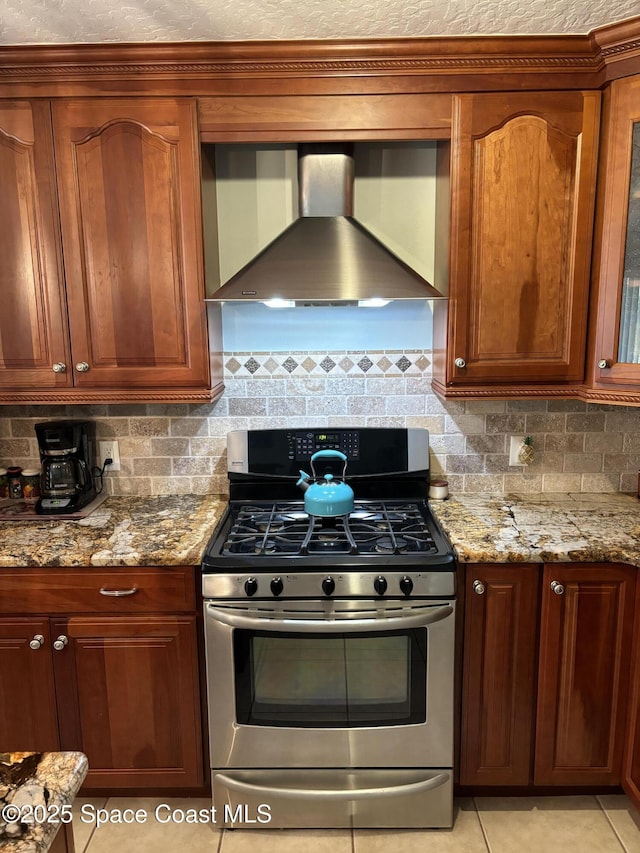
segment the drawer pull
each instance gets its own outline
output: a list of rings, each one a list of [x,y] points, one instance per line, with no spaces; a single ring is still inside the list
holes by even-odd
[[[57,651],[62,651],[68,643],[68,638],[64,635],[59,635],[57,639],[53,642],[54,649]]]
[[[40,634],[36,634],[32,639],[29,644],[30,648],[33,650],[37,650],[44,644],[45,640],[44,636]]]
[[[564,585],[559,582],[554,580],[550,585],[551,590],[557,595],[563,595],[565,591]]]
[[[482,581],[478,580],[474,580],[473,585],[473,590],[476,594],[481,595],[485,593],[486,589],[485,585]]]
[[[112,597],[122,597],[129,596],[135,594],[138,590],[138,588],[134,586],[133,588],[124,590],[110,590],[103,587],[98,592],[102,595]]]

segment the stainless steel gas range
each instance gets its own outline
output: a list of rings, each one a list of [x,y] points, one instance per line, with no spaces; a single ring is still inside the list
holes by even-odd
[[[228,436],[230,503],[207,548],[202,564],[213,798],[220,822],[237,827],[448,827],[452,825],[455,568],[451,547],[431,514],[427,499],[429,468],[428,431],[419,429],[331,429],[235,431]],[[324,516],[310,514],[297,485],[312,456],[322,464],[323,486],[346,471],[355,500],[347,513]]]

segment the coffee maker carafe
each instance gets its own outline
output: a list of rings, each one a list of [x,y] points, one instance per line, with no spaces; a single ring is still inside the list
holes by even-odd
[[[94,463],[94,424],[90,422],[68,420],[35,424],[41,462],[41,495],[36,504],[36,512],[44,514],[71,513],[80,509],[92,501],[97,493],[92,470]]]

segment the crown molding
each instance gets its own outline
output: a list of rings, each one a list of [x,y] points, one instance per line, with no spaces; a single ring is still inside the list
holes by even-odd
[[[509,36],[466,36],[347,40],[268,40],[170,43],[166,42],[0,46],[0,97],[157,94],[162,95],[221,95],[246,94],[249,84],[254,94],[283,93],[294,83],[299,93],[413,92],[600,88],[613,78],[640,72],[640,16],[593,30],[587,35]]]
[[[131,44],[115,43],[95,45],[35,45],[0,47],[0,81],[22,83],[56,81],[74,83],[97,77],[106,80],[135,76],[163,82],[165,88],[176,78],[218,81],[247,78],[395,77],[402,76],[421,77],[481,74],[498,75],[523,73],[562,75],[592,76],[601,70],[601,63],[590,36],[505,36],[433,37],[398,39],[153,43]]]

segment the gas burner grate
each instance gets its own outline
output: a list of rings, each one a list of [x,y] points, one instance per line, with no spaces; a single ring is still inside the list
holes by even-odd
[[[286,555],[353,554],[381,555],[436,552],[437,548],[418,504],[374,502],[366,504],[356,503],[354,510],[348,515],[334,518],[321,518],[310,516],[301,508],[302,504],[276,503],[266,506],[242,505],[236,511],[222,550],[223,555],[240,554],[258,556]]]

